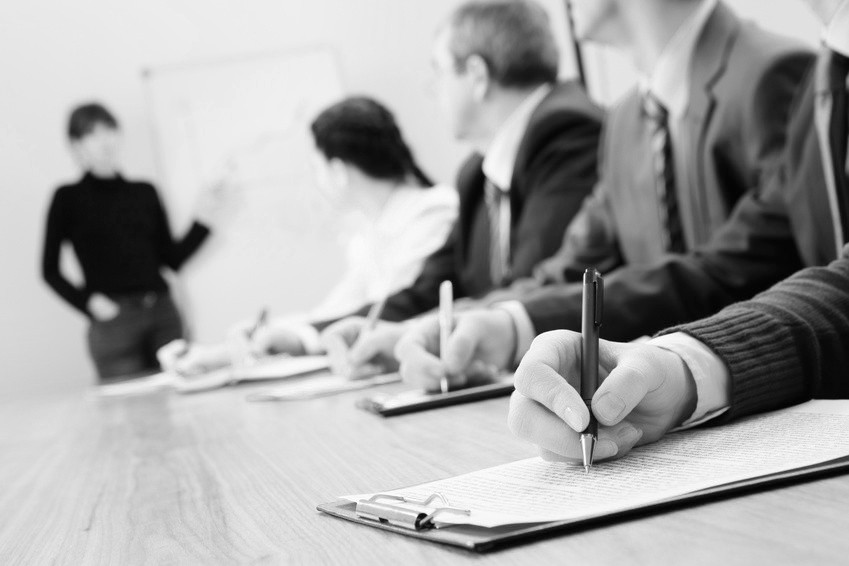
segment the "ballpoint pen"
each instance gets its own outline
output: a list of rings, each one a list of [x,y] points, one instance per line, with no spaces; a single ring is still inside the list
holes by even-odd
[[[249,341],[252,340],[257,331],[266,323],[268,315],[268,308],[263,308],[260,312],[257,319],[255,323],[251,328],[246,331],[246,335]]]
[[[603,298],[603,280],[597,269],[589,268],[584,272],[582,307],[582,343],[581,366],[581,395],[589,411],[590,418],[588,426],[581,434],[581,444],[584,469],[588,472],[593,463],[593,455],[598,433],[598,423],[592,411],[591,403],[598,387],[599,375],[599,332],[602,322]]]
[[[441,283],[439,291],[439,336],[440,358],[444,363],[450,337],[453,327],[453,286],[450,280],[446,280]],[[440,379],[440,390],[443,394],[449,392],[449,383],[447,375],[443,375]]]

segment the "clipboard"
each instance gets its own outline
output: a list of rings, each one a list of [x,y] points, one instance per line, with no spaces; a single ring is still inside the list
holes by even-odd
[[[356,503],[344,500],[318,505],[317,510],[328,515],[382,530],[431,542],[456,547],[475,552],[486,552],[507,546],[514,546],[543,538],[575,532],[607,524],[671,510],[826,477],[849,473],[849,455],[814,465],[724,484],[641,506],[574,520],[508,525],[492,528],[464,525],[456,525],[439,528],[434,528],[435,513],[416,512],[393,505],[394,496],[379,495]],[[435,493],[424,502],[406,501],[423,505],[440,496]]]
[[[514,390],[512,373],[503,377],[491,383],[460,389],[446,393],[428,393],[420,391],[409,391],[393,395],[387,394],[378,394],[358,400],[356,404],[357,407],[384,417],[388,417],[488,399],[510,395]]]

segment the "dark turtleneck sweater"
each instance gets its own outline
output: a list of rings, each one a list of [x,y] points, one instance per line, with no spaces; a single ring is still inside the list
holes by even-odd
[[[161,266],[167,266],[176,271],[195,253],[209,234],[209,228],[195,221],[187,233],[179,242],[173,239],[164,209],[153,186],[147,183],[127,181],[119,175],[113,178],[99,178],[87,172],[78,183],[61,187],[55,192],[48,214],[44,245],[42,269],[45,281],[66,301],[88,316],[87,303],[91,294],[98,292],[109,296],[167,290],[167,285],[160,272]],[[71,242],[86,280],[82,288],[76,286],[65,278],[60,271],[60,250],[64,241]]]

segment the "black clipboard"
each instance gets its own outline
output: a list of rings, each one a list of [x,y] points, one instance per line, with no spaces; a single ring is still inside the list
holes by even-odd
[[[459,389],[445,393],[405,392],[396,395],[378,394],[363,398],[357,401],[357,407],[384,417],[388,417],[460,404],[468,403],[498,397],[510,395],[514,390],[512,374],[491,383]]]
[[[439,528],[409,528],[359,516],[357,512],[357,502],[339,501],[318,505],[317,510],[328,515],[386,531],[427,541],[461,548],[476,552],[485,552],[508,546],[522,544],[543,538],[575,532],[597,526],[722,499],[849,472],[849,456],[818,464],[721,485],[640,506],[601,515],[571,520],[530,524],[510,525],[492,528],[462,525]]]

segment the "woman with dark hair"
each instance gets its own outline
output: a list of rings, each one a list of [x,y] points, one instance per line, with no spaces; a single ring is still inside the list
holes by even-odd
[[[274,320],[264,326],[262,332],[294,332],[317,347],[318,334],[307,321],[338,317],[366,303],[376,302],[412,283],[419,273],[425,260],[445,242],[457,216],[458,196],[454,187],[434,184],[417,164],[391,112],[378,102],[370,98],[360,96],[346,98],[321,112],[310,127],[317,150],[314,161],[317,185],[328,200],[346,216],[346,227],[339,232],[346,251],[346,270],[334,288],[322,302],[305,316],[292,316]],[[233,357],[226,344],[193,346],[186,354],[185,342],[176,341],[160,351],[159,358],[163,367],[187,374],[230,364]],[[236,326],[230,334],[239,337],[244,329],[254,324],[250,321]]]
[[[120,131],[117,119],[102,104],[90,103],[76,107],[70,115],[67,132],[72,153],[85,173],[76,183],[59,187],[54,194],[48,213],[43,251],[42,270],[45,281],[64,300],[90,319],[88,346],[100,379],[105,380],[142,375],[158,370],[155,353],[159,347],[183,335],[183,324],[160,271],[165,266],[176,271],[199,249],[209,234],[216,196],[209,192],[204,194],[197,219],[183,238],[177,241],[172,238],[166,214],[154,187],[147,183],[126,180],[119,172]],[[64,242],[71,243],[84,277],[83,286],[77,286],[63,275],[60,268],[61,249]]]
[[[319,187],[336,207],[346,212],[349,220],[344,238],[347,263],[346,273],[322,303],[311,312],[311,318],[320,319],[343,315],[363,304],[377,301],[411,283],[418,274],[424,260],[444,242],[457,214],[458,198],[455,190],[447,186],[435,186],[416,163],[390,111],[373,99],[362,97],[349,97],[324,110],[314,121],[311,128],[317,149],[316,172]]]

